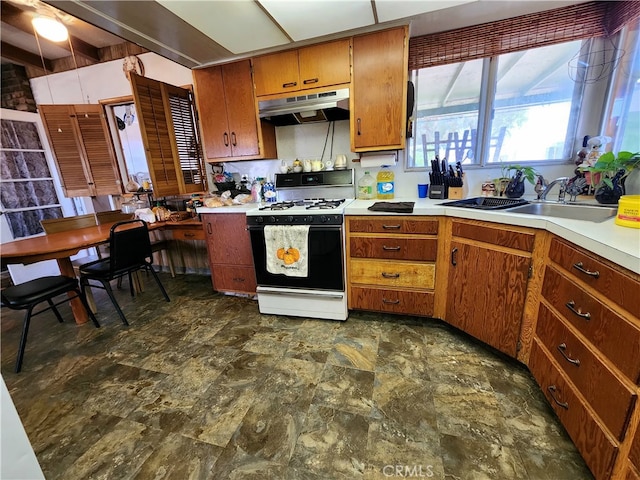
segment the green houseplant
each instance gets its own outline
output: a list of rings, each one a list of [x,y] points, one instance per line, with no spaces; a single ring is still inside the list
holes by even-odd
[[[579,166],[577,170],[584,172],[590,185],[595,189],[595,197],[598,202],[603,203],[614,204],[618,202],[619,197],[624,194],[624,181],[629,174],[635,169],[640,167],[640,152],[633,153],[626,151],[621,151],[616,154],[612,152],[607,152],[601,155],[592,166]]]
[[[495,182],[496,188],[499,196],[506,196],[510,198],[520,198],[524,193],[524,181],[525,179],[535,186],[537,172],[533,167],[516,164],[506,164],[501,167],[501,178],[496,179]]]

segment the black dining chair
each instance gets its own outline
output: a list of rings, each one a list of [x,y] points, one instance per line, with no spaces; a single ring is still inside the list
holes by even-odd
[[[26,310],[15,368],[16,373],[20,372],[23,360],[31,318],[48,310],[53,311],[59,322],[63,323],[63,318],[58,310],[57,306],[74,298],[79,297],[87,313],[96,327],[101,327],[90,308],[84,294],[79,287],[78,279],[61,275],[43,277],[5,288],[0,293],[2,305],[14,310]],[[54,304],[53,298],[70,292],[76,293],[74,296],[67,296]],[[33,313],[35,307],[46,300],[49,306]]]
[[[167,303],[170,300],[152,264],[152,249],[146,222],[142,220],[137,219],[115,223],[110,230],[109,249],[110,253],[109,257],[80,266],[80,283],[83,293],[88,288],[95,287],[105,289],[123,323],[129,325],[127,320],[115,297],[110,285],[111,281],[128,275],[131,295],[135,297],[132,274],[140,270],[146,270],[152,274]],[[89,283],[93,280],[100,284]]]

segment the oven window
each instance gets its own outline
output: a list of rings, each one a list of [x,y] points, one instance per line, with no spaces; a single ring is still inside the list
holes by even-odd
[[[281,274],[270,274],[266,268],[266,251],[264,239],[264,233],[262,229],[250,230],[252,248],[256,273],[257,284],[263,286],[331,290],[344,291],[343,257],[342,250],[342,231],[340,227],[334,228],[315,228],[311,226],[309,233],[309,253],[308,276],[304,278],[298,277],[291,277]]]

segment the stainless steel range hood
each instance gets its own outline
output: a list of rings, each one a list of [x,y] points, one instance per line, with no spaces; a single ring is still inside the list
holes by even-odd
[[[349,119],[349,88],[317,93],[293,95],[289,97],[263,101],[259,101],[259,116],[278,126],[341,120]]]

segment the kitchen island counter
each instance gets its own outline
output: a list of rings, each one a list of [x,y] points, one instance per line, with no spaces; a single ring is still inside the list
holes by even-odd
[[[640,273],[640,230],[616,225],[613,217],[603,222],[594,222],[542,216],[513,213],[503,210],[488,211],[442,206],[441,204],[450,200],[434,199],[398,198],[392,202],[410,201],[415,202],[413,214],[397,214],[404,215],[444,216],[515,225],[546,230],[556,235],[584,248],[636,273]],[[392,213],[371,211],[367,209],[379,200],[357,200],[345,207],[345,215],[397,215]]]

